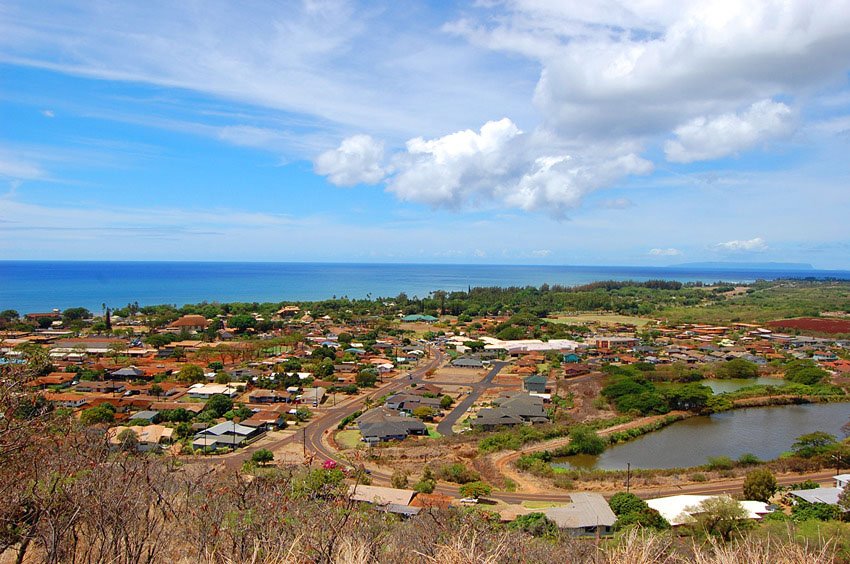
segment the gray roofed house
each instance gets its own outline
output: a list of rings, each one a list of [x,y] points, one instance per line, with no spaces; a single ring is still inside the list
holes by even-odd
[[[136,379],[144,377],[145,374],[144,371],[134,366],[127,366],[129,367],[124,367],[110,373],[110,376],[116,379]]]
[[[517,394],[507,398],[503,398],[492,401],[497,407],[481,409],[477,414],[476,418],[471,421],[472,426],[487,429],[505,425],[509,426],[527,423],[544,423],[549,421],[548,417],[544,408],[544,403],[542,398],[525,394]]]
[[[541,422],[548,422],[548,418],[544,406],[544,402],[542,398],[525,394],[516,394],[507,398],[494,401],[494,403],[498,403],[499,407],[509,410],[509,412],[520,417],[525,421],[534,423]]]
[[[831,505],[837,505],[839,497],[844,488],[850,486],[850,474],[840,474],[833,477],[835,481],[835,487],[825,488],[818,488],[802,490],[793,490],[788,492],[790,496],[811,503],[825,503]]]
[[[462,368],[469,368],[478,369],[483,368],[483,363],[480,359],[474,358],[463,357],[455,359],[451,362],[452,366]]]
[[[391,440],[403,440],[409,435],[426,435],[428,431],[423,422],[415,418],[402,416],[396,411],[379,408],[368,411],[355,420],[363,438],[364,442],[371,443],[383,442]]]
[[[527,377],[523,380],[523,389],[528,392],[545,393],[546,391],[547,379],[545,376],[538,374],[534,374]]]
[[[149,410],[143,410],[145,411],[140,411],[134,414],[130,417],[130,420],[145,420],[150,422],[154,422],[158,418],[159,414],[157,411]]]
[[[597,493],[569,493],[572,503],[565,506],[550,508],[543,510],[546,517],[556,523],[559,529],[565,530],[572,534],[577,535],[604,533],[609,533],[617,518],[603,496]]]
[[[425,397],[421,395],[413,394],[398,393],[389,397],[385,402],[387,408],[404,412],[411,413],[418,407],[423,406],[434,408],[438,411],[441,409],[440,402],[441,398],[433,398]]]
[[[194,448],[207,448],[238,447],[245,441],[263,434],[259,429],[238,424],[231,421],[227,421],[215,425],[197,433],[192,443]]]

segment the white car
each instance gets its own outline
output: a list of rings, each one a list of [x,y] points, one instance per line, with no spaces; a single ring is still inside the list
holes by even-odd
[[[463,498],[458,501],[462,504],[475,504],[479,503],[477,498],[473,498],[469,497],[471,498]]]

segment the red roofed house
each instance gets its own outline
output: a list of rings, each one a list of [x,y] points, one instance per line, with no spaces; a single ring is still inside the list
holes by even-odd
[[[197,332],[205,330],[208,326],[208,321],[203,315],[184,315],[170,324],[169,324],[165,331],[174,332],[180,332],[184,330],[191,332]]]

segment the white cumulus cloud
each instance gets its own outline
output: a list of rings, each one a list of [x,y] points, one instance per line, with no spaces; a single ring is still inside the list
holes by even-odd
[[[541,249],[537,250],[533,250],[531,253],[532,256],[536,258],[544,258],[549,257],[552,253],[552,251],[548,249]]]
[[[787,105],[769,100],[762,100],[751,105],[746,111],[739,113],[727,113],[712,118],[698,117],[675,129],[676,139],[668,141],[665,145],[666,158],[670,161],[683,163],[718,158],[751,148],[762,142],[788,134],[792,130],[793,112]]]
[[[479,131],[465,130],[434,139],[414,138],[407,142],[405,151],[396,154],[393,160],[393,173],[387,178],[387,190],[403,200],[419,202],[436,207],[459,209],[465,207],[505,207],[544,212],[556,217],[563,216],[565,211],[578,206],[585,195],[631,174],[645,174],[651,172],[652,164],[629,151],[628,146],[599,151],[569,150],[539,130],[529,134],[523,132],[508,118],[485,123]]]
[[[768,247],[764,239],[760,237],[747,240],[733,240],[717,244],[716,247],[720,250],[734,252],[757,252],[767,250]]]
[[[649,255],[656,256],[679,256],[683,254],[679,249],[673,248],[654,248],[649,251]]]
[[[344,139],[338,148],[324,152],[315,159],[314,166],[316,172],[327,177],[334,184],[340,186],[351,186],[362,183],[373,184],[382,180],[386,174],[382,166],[384,151],[384,145],[370,136],[361,134],[352,136]]]

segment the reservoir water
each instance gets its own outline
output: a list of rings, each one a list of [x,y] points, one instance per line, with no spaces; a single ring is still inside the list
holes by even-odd
[[[669,468],[697,466],[707,463],[710,456],[726,456],[735,459],[746,453],[752,453],[764,460],[772,459],[789,450],[798,436],[817,431],[824,431],[842,439],[841,426],[850,421],[850,401],[840,403],[793,405],[741,409],[705,416],[695,417],[675,423],[663,429],[610,448],[598,456],[579,455],[556,460],[552,465],[570,468],[615,470],[626,469],[627,463],[633,468]]]
[[[780,386],[785,384],[785,380],[780,378],[762,377],[757,378],[741,379],[707,379],[697,382],[710,388],[714,394],[728,393],[736,391],[746,387],[755,386]]]

